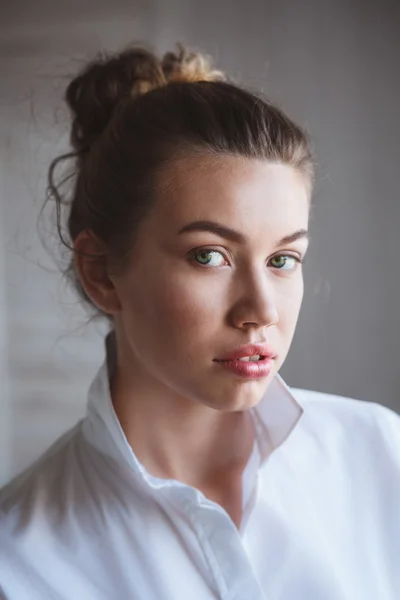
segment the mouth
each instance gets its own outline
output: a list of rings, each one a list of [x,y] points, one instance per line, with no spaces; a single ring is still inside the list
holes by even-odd
[[[240,358],[236,359],[242,362],[258,362],[264,360],[265,360],[266,356],[262,355],[255,355],[251,356],[247,356]]]
[[[268,344],[247,344],[232,350],[215,359],[215,362],[228,362],[232,361],[249,362],[264,362],[268,360],[272,360],[276,358],[277,354],[272,346]]]
[[[225,370],[245,380],[260,379],[269,376],[273,368],[273,361],[277,358],[277,354],[271,346],[266,344],[249,344],[235,349],[227,353],[214,361]]]

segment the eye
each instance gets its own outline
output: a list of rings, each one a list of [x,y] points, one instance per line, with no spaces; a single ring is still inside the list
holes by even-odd
[[[224,257],[222,253],[215,250],[206,248],[204,249],[194,250],[191,255],[194,261],[199,265],[204,266],[217,267],[222,266],[224,262],[226,262]]]
[[[277,255],[271,259],[271,263],[273,267],[279,270],[289,270],[287,271],[295,270],[298,265],[302,263],[301,258],[291,255]]]

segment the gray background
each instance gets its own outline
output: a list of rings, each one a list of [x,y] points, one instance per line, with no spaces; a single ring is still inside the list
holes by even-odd
[[[399,318],[399,146],[400,55],[398,2],[392,1],[369,2],[337,0],[241,0],[231,1],[147,0],[124,2],[120,0],[6,2],[2,2],[0,20],[1,185],[0,226],[2,249],[0,260],[0,483],[32,461],[51,441],[83,414],[87,387],[103,356],[102,326],[85,325],[86,316],[39,241],[35,225],[45,193],[45,175],[50,159],[67,148],[68,117],[61,99],[68,77],[100,49],[116,49],[132,40],[153,42],[156,50],[164,53],[179,40],[214,55],[217,65],[244,84],[268,93],[312,134],[318,159],[318,175],[311,226],[312,243],[305,268],[307,290],[296,336],[282,374],[291,385],[359,398],[382,403],[400,412],[398,352]],[[58,255],[57,243],[49,233],[47,240]]]

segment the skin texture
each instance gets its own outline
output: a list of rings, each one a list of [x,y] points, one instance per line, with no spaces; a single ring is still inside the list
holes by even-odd
[[[293,259],[282,260],[281,255],[304,258],[308,241],[303,238],[283,246],[277,244],[280,239],[299,230],[308,228],[309,210],[308,182],[290,166],[235,157],[207,157],[189,156],[168,167],[157,183],[159,198],[150,214],[141,224],[128,267],[117,274],[108,273],[106,260],[94,263],[85,259],[81,252],[76,252],[76,264],[85,290],[97,306],[114,316],[118,351],[118,365],[111,387],[113,404],[127,438],[139,459],[150,472],[157,476],[177,479],[196,487],[226,507],[236,523],[240,521],[240,476],[250,454],[254,438],[247,410],[258,403],[287,356],[295,330],[303,296],[302,266]],[[244,343],[270,342],[278,354],[271,375],[257,380],[244,380],[221,368],[213,360]],[[240,232],[244,240],[234,242],[209,232],[178,233],[185,225],[200,220],[213,221]],[[75,242],[76,249],[100,254],[106,250],[87,232],[83,232]],[[203,254],[204,249],[212,249],[213,253]]]

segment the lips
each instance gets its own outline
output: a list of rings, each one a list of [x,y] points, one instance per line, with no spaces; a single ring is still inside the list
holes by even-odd
[[[236,379],[243,381],[256,380],[260,380],[269,376],[273,371],[273,360],[278,356],[271,345],[265,344],[248,344],[227,352],[227,353],[214,360],[215,364],[224,371],[234,375]],[[249,357],[254,357],[258,355],[258,360],[249,360]]]
[[[259,355],[261,360],[270,360],[275,359],[277,355],[272,346],[268,344],[248,344],[239,347],[230,351],[215,359],[214,358],[215,362],[219,362],[232,361],[242,359],[246,357],[251,357]]]

